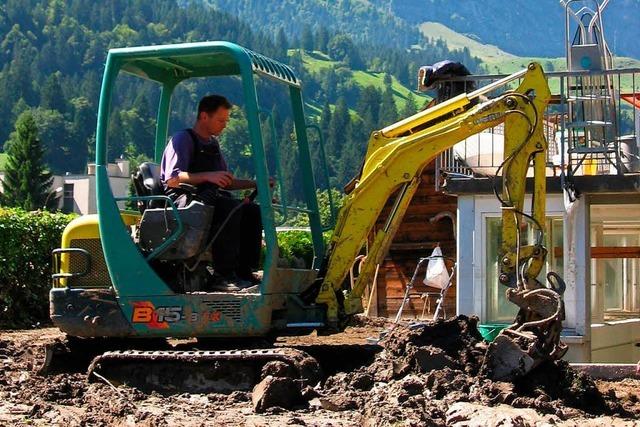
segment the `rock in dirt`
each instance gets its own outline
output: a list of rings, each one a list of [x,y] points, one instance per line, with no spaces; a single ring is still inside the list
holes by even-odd
[[[550,416],[541,416],[535,410],[531,409],[514,408],[506,405],[499,405],[494,407],[490,407],[473,403],[459,402],[451,405],[446,414],[446,425],[454,427],[483,426],[509,426],[518,427],[548,425],[553,425],[557,424],[557,420]]]
[[[356,400],[349,396],[329,396],[327,397],[322,397],[318,398],[322,408],[329,411],[339,412],[358,408],[358,404]]]
[[[312,399],[319,397],[319,394],[317,390],[312,387],[308,386],[306,386],[301,390],[301,394],[304,401],[309,401]]]
[[[279,377],[267,376],[259,383],[254,388],[252,394],[252,402],[255,413],[263,413],[267,408],[278,407],[290,409],[301,402],[302,398],[299,386],[293,379],[286,377]]]
[[[263,379],[270,375],[274,377],[295,377],[295,371],[292,366],[282,361],[274,360],[266,363],[263,367],[261,371],[261,378]]]
[[[373,376],[369,373],[365,372],[357,372],[350,378],[350,385],[355,389],[363,391],[367,391],[371,389],[374,384],[374,380]]]

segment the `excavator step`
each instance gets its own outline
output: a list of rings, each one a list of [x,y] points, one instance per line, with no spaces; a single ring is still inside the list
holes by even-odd
[[[220,392],[226,393],[238,390],[247,391],[260,381],[263,367],[270,361],[279,361],[287,365],[294,379],[298,381],[301,387],[308,385],[315,385],[321,378],[320,366],[315,359],[305,352],[290,348],[272,348],[267,349],[232,350],[220,351],[141,351],[135,350],[106,352],[94,358],[88,369],[89,379],[99,378],[113,385],[126,384],[144,391],[154,391],[164,394],[169,394],[185,392],[200,393]]]

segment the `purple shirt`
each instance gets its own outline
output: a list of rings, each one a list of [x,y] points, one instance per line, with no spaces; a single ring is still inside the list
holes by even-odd
[[[191,164],[194,154],[194,142],[189,132],[184,129],[175,133],[169,141],[164,151],[161,163],[161,179],[164,184],[169,179],[178,176],[180,172],[189,172],[189,165]],[[220,161],[212,164],[211,171],[227,171],[228,169],[225,159],[220,155]],[[196,135],[202,145],[215,144],[220,151],[218,138],[212,136],[209,140],[205,140]]]

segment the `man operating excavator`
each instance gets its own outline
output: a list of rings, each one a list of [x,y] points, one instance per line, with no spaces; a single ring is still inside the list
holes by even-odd
[[[211,238],[215,238],[212,244],[213,273],[210,282],[210,289],[216,291],[235,291],[255,285],[258,281],[253,272],[258,266],[262,235],[262,228],[259,206],[247,200],[240,200],[233,197],[229,190],[256,189],[256,181],[237,178],[230,172],[220,148],[219,137],[227,125],[233,105],[224,97],[219,95],[208,95],[201,99],[198,106],[196,122],[192,128],[179,131],[172,136],[164,151],[161,164],[161,177],[166,194],[180,207],[186,206],[193,197],[215,208]],[[179,184],[188,184],[196,187],[195,195],[181,188]]]

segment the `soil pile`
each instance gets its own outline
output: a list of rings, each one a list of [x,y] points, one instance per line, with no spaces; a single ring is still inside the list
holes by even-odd
[[[531,408],[546,416],[545,422],[557,422],[571,418],[610,415],[634,419],[640,416],[640,407],[625,408],[616,397],[615,393],[602,393],[591,378],[574,370],[564,361],[543,363],[525,377],[513,383],[495,382],[479,375],[487,345],[477,331],[477,319],[460,316],[452,319],[411,326],[398,326],[388,333],[381,343],[384,349],[370,365],[348,373],[339,373],[327,379],[316,400],[322,408],[338,410],[356,409],[364,411],[368,425],[383,425],[403,422],[409,425],[450,424],[452,414],[449,410],[455,403],[466,402],[487,406],[508,405],[517,408]]]

